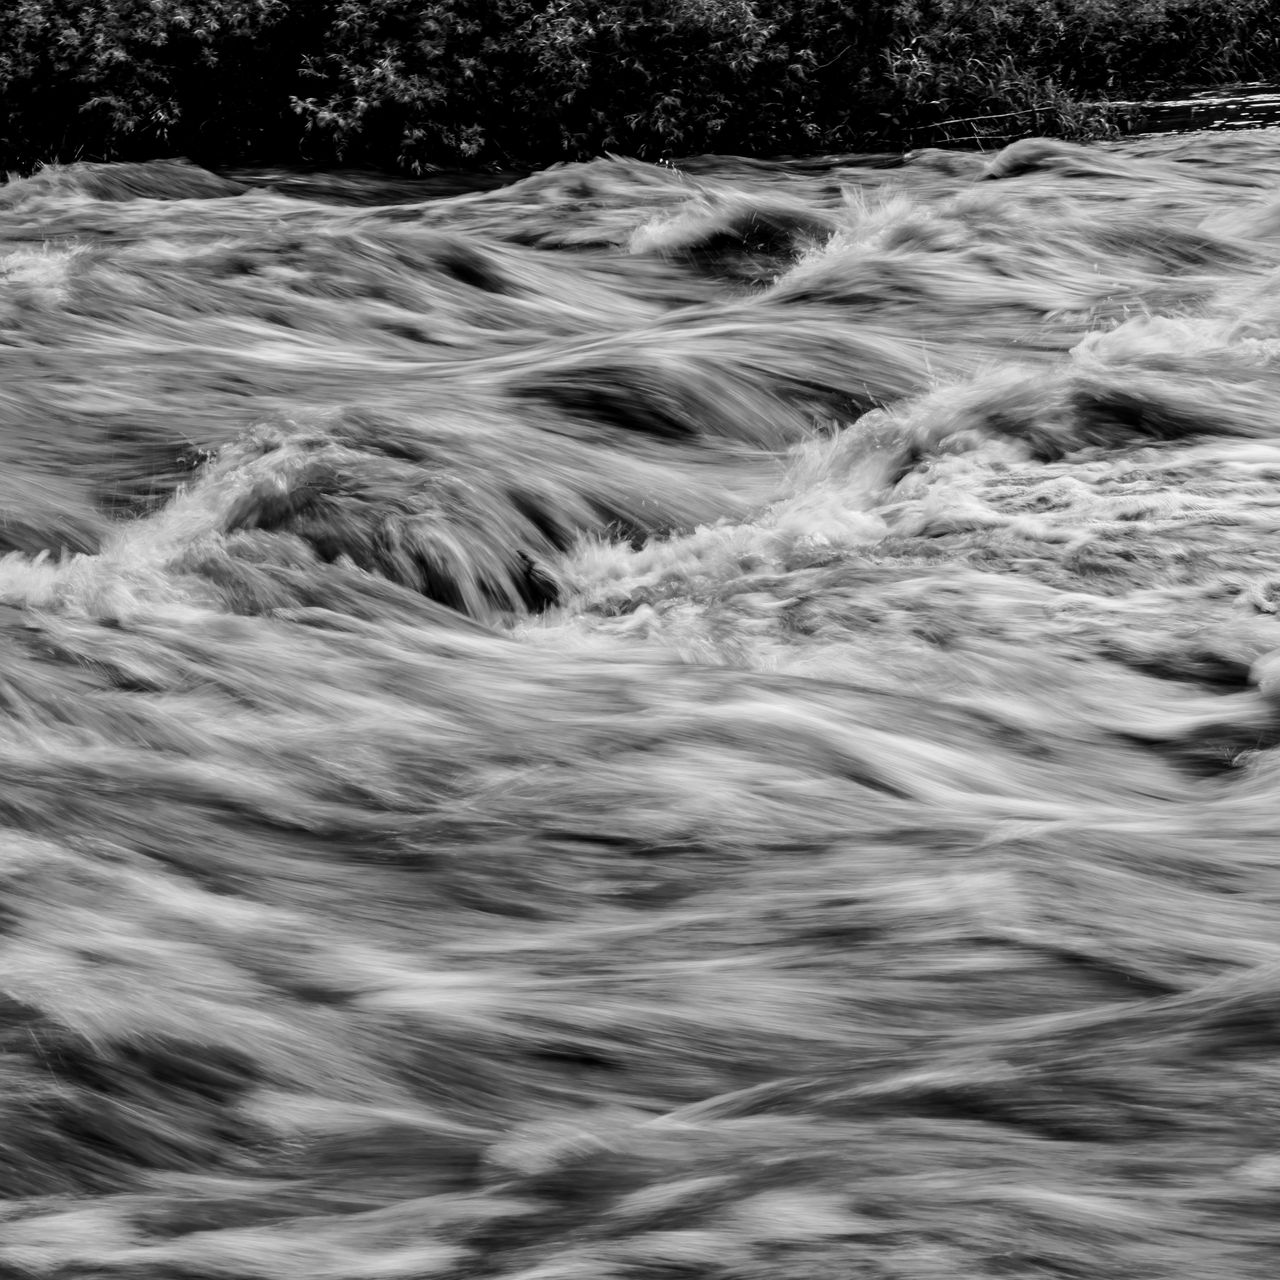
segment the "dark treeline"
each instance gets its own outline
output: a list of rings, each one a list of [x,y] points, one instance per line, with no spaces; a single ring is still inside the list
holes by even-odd
[[[1187,83],[1210,84],[1271,74],[1278,64],[1274,0],[871,0],[276,0],[0,0],[0,169],[23,172],[48,161],[135,159],[183,152],[208,165],[265,162],[383,166],[416,172],[433,165],[541,164],[613,151],[649,159],[707,151],[757,154],[906,146],[1036,133],[1088,138],[1116,125],[1117,113],[1089,104]]]

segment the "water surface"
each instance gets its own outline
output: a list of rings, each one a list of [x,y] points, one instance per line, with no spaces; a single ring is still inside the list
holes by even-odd
[[[711,156],[673,167],[607,159],[464,188],[337,179],[236,181],[173,163],[52,169],[0,188],[0,1274],[47,1280],[384,1280],[427,1276],[553,1280],[1142,1277],[1272,1280],[1275,1273],[1280,1011],[1280,712],[1280,134],[1246,130],[1139,138],[1093,148],[1033,140],[987,155],[956,151],[774,163]]]

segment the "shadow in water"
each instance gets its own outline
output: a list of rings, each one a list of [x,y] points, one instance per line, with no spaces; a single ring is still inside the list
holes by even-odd
[[[1186,132],[1204,130],[1236,130],[1262,128],[1280,123],[1280,83],[1255,83],[1226,88],[1217,88],[1190,93],[1184,98],[1166,101],[1126,104],[1134,108],[1134,132]]]

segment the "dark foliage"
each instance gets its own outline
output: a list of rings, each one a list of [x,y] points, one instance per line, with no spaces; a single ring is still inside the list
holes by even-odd
[[[1005,0],[977,6],[965,0],[618,0],[70,0],[0,0],[0,167],[25,171],[47,161],[132,159],[185,153],[206,164],[337,161],[421,171],[433,165],[540,163],[613,151],[649,159],[711,151],[755,154],[909,146],[966,139],[1000,141],[1034,132],[1086,138],[1116,127],[1117,113],[1081,103],[1188,81],[1215,82],[1270,73],[1277,63],[1271,0]]]

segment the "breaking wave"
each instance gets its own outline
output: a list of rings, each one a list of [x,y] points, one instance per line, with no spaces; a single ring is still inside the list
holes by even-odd
[[[0,1189],[0,1274],[27,1277],[633,1280],[656,1277],[1271,1277],[1280,1176],[1280,856],[1280,134],[1077,146],[1036,139],[988,156],[942,152],[775,163],[708,157],[669,167],[613,159],[555,168],[490,191],[370,204],[357,179],[272,186],[172,163],[52,168],[0,188]]]

